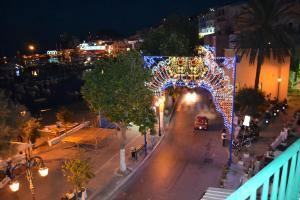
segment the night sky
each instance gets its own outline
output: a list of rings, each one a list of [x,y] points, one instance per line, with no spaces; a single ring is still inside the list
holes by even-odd
[[[15,54],[17,50],[24,51],[26,44],[30,42],[37,44],[40,52],[50,49],[54,49],[59,34],[66,32],[77,36],[82,40],[86,38],[88,32],[94,32],[104,29],[111,29],[126,35],[132,34],[139,30],[159,23],[162,18],[174,13],[191,16],[196,15],[203,9],[224,4],[231,1],[227,0],[149,0],[147,1],[139,0],[48,0],[0,0],[0,21],[1,25],[0,34],[0,55],[11,55]]]

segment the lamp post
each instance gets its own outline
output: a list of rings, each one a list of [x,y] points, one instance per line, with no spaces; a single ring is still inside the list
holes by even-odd
[[[158,133],[159,131],[159,136],[161,136],[161,118],[160,113],[161,115],[160,111],[162,110],[163,103],[164,105],[165,98],[166,97],[162,96],[155,102],[156,109],[157,107],[158,119],[158,126],[159,130]]]
[[[158,135],[161,136],[161,132],[160,119],[160,108],[159,110],[160,106],[160,104],[161,103],[157,102],[155,104],[158,115]]]
[[[279,99],[280,85],[280,84],[282,80],[282,78],[280,77],[278,78],[277,79],[278,84],[277,93],[277,102]]]
[[[31,170],[34,167],[38,166],[39,168],[39,172],[40,176],[44,177],[48,175],[48,168],[46,167],[42,158],[38,156],[35,156],[31,157],[27,155],[27,152],[25,155],[25,164],[23,164],[19,163],[13,166],[9,162],[6,170],[6,174],[10,179],[11,181],[9,186],[11,190],[11,191],[15,192],[19,190],[19,187],[20,183],[16,180],[14,180],[16,176],[15,175],[14,170],[19,167],[25,165],[26,171],[26,178],[29,184],[29,187],[32,195],[32,199],[35,200],[35,192],[33,182],[33,176]]]

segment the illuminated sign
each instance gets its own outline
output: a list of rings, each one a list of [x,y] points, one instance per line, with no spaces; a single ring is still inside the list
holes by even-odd
[[[55,50],[48,50],[47,53],[47,55],[57,55],[59,53]]]
[[[215,33],[215,29],[212,25],[211,27],[202,28],[200,32],[199,33],[200,38],[201,38],[207,35],[214,34]]]
[[[51,58],[47,61],[50,63],[59,63],[59,62],[58,58]]]
[[[247,115],[244,117],[244,120],[243,125],[248,127],[250,125],[250,121],[251,117]]]
[[[104,45],[98,45],[95,43],[94,43],[91,45],[87,43],[84,42],[78,46],[80,50],[87,51],[95,51],[102,50],[106,50],[106,46]]]

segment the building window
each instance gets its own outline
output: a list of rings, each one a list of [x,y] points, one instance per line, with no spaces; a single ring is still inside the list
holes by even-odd
[[[300,23],[298,26],[298,31],[300,34]]]
[[[293,23],[290,22],[288,25],[289,25],[289,28],[293,28]]]

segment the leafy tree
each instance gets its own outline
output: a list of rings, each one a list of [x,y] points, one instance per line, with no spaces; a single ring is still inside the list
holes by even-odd
[[[164,20],[162,24],[156,28],[150,30],[146,36],[142,45],[141,49],[145,55],[156,55],[177,56],[190,56],[195,55],[195,50],[198,43],[198,35],[197,20],[192,20],[192,19],[179,16],[173,15],[168,18]]]
[[[88,103],[91,109],[96,112],[99,112],[113,122],[117,124],[120,129],[122,137],[120,148],[120,169],[123,173],[126,171],[125,152],[126,130],[131,122],[138,126],[143,134],[148,128],[153,129],[155,121],[155,115],[151,105],[153,94],[145,85],[150,76],[149,71],[143,68],[143,61],[141,55],[134,51],[121,53],[115,58],[110,58],[100,61],[93,70],[84,74],[84,84],[82,88],[82,93],[84,98]]]
[[[235,98],[235,107],[237,111],[243,112],[247,114],[254,115],[255,115],[259,112],[257,111],[261,111],[266,104],[266,102],[264,94],[260,91],[256,90],[252,88],[244,88],[240,90],[239,90],[236,95]]]
[[[269,59],[273,58],[279,63],[285,62],[285,59],[291,55],[291,51],[294,47],[295,41],[295,35],[293,29],[287,24],[291,21],[292,17],[298,17],[296,13],[292,12],[292,5],[288,3],[283,3],[279,0],[251,0],[247,6],[243,8],[243,9],[237,20],[237,27],[239,31],[237,39],[237,52],[241,57],[245,56],[249,59],[249,63],[253,65],[256,60],[257,70],[256,68],[255,87],[256,91],[259,86],[259,81],[261,68],[266,58]]]
[[[93,178],[95,176],[94,175],[91,169],[87,160],[76,159],[72,159],[72,160],[65,161],[62,166],[62,171],[65,177],[66,175],[68,182],[70,182],[73,186],[75,190],[76,194],[76,199],[77,197],[77,193],[88,184],[89,180]]]
[[[11,147],[10,143],[12,140],[16,140],[18,136],[21,131],[22,127],[25,122],[29,117],[29,114],[24,107],[14,103],[9,99],[5,96],[4,92],[0,90],[0,131],[0,156],[3,157],[9,156],[7,155],[15,150]]]
[[[63,123],[69,122],[72,121],[72,113],[65,107],[61,107],[57,113],[56,112],[56,116],[57,120]]]
[[[35,142],[38,137],[40,137],[40,131],[38,130],[41,126],[40,121],[34,118],[30,118],[24,125],[22,131],[26,139],[32,143],[36,143]]]

